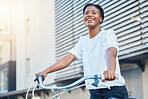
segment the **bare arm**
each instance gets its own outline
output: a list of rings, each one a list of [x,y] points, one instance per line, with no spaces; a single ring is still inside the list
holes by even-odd
[[[104,73],[106,80],[114,80],[116,77],[115,71],[116,67],[116,59],[117,53],[117,49],[113,47],[109,47],[111,48],[108,48],[106,52],[107,58],[107,64],[108,68],[107,69]]]
[[[66,67],[72,63],[75,59],[76,57],[72,54],[71,53],[67,55],[60,60],[56,63],[49,67],[43,71],[36,74],[34,75],[37,76],[39,74],[43,74],[44,75],[44,79],[47,75],[47,74],[52,72],[60,70]]]

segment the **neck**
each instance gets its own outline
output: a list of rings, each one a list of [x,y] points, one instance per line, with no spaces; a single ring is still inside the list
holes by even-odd
[[[100,27],[95,27],[97,28],[88,28],[89,30],[89,38],[93,38],[94,37],[99,33],[100,33],[101,30]]]

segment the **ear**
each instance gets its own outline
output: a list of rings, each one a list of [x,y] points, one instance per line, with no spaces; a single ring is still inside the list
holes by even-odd
[[[100,18],[100,23],[104,22],[103,21],[103,18],[101,16]]]

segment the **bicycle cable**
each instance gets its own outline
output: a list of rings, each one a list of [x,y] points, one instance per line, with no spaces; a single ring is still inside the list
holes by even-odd
[[[26,98],[24,99],[27,99],[29,91],[30,90],[32,85],[34,82],[34,80],[30,85],[28,89],[26,94]]]
[[[87,84],[84,84],[77,86],[67,90],[59,93],[49,98],[50,99],[56,98],[55,97],[65,93],[71,90],[72,90],[85,86]]]
[[[28,95],[29,92],[32,86],[32,84],[36,81],[33,81],[30,85],[28,89],[26,94],[26,98],[24,99],[27,99]],[[38,83],[35,83],[37,84],[33,87],[32,94],[32,98],[34,99],[34,93],[35,89],[38,85]]]
[[[34,99],[34,93],[35,89],[38,85],[38,84],[37,82],[32,91],[32,95],[33,99]]]

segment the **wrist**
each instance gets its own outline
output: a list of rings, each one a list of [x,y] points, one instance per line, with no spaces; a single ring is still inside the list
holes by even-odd
[[[50,72],[48,70],[45,70],[43,71],[46,75]]]
[[[106,70],[109,71],[115,72],[115,68],[111,67],[110,67]]]

